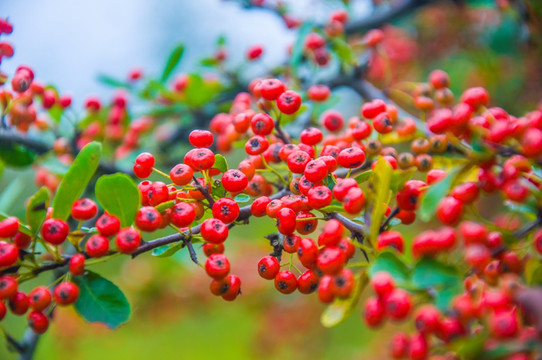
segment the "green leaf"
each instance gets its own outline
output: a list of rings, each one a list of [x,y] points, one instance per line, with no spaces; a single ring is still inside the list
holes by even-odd
[[[159,213],[161,213],[175,205],[176,201],[177,200],[169,200],[171,201],[164,202],[154,207]]]
[[[122,324],[128,321],[131,313],[130,305],[127,299],[123,293],[115,284],[98,274],[91,271],[87,271],[84,276],[72,278],[74,283],[78,284],[80,291],[80,296],[73,306],[79,315],[89,322],[98,322],[103,323],[111,329],[117,328]]]
[[[226,192],[225,188],[223,186],[221,181],[215,180],[213,187],[211,191],[211,195],[212,195],[219,198],[224,197],[224,196]]]
[[[214,67],[218,65],[219,63],[218,59],[217,59],[213,57],[208,57],[200,60],[199,64],[202,66],[209,67]]]
[[[353,311],[360,298],[362,291],[368,283],[367,273],[364,272],[355,277],[355,286],[350,297],[343,299],[338,298],[324,310],[321,316],[321,321],[322,325],[329,328],[337,325],[346,319]]]
[[[409,279],[410,274],[410,270],[408,265],[400,258],[396,252],[386,250],[378,254],[377,260],[370,266],[369,273],[372,278],[377,272],[384,271],[389,273],[393,278],[398,285],[403,285],[407,283]]]
[[[298,32],[298,36],[296,41],[292,50],[292,54],[290,58],[290,67],[294,70],[294,74],[297,74],[299,64],[300,64],[303,56],[304,48],[304,42],[307,35],[312,31],[313,25],[309,20],[301,26]]]
[[[333,49],[342,62],[349,65],[356,65],[357,62],[355,54],[350,45],[340,38],[336,37],[331,40],[331,45]]]
[[[25,167],[31,165],[35,161],[36,153],[21,145],[15,144],[8,144],[0,143],[0,160],[2,160],[5,165],[13,167]]]
[[[250,201],[251,197],[249,195],[245,194],[238,194],[234,199],[235,202],[240,203],[245,203],[249,201]]]
[[[336,181],[334,177],[330,174],[328,174],[325,180],[325,183],[329,189],[329,190],[333,191],[334,186],[335,188],[336,182]]]
[[[101,74],[99,74],[97,80],[103,84],[113,87],[117,87],[126,88],[126,89],[130,88],[130,84],[126,82],[116,79],[113,78],[107,75]]]
[[[47,110],[50,116],[57,124],[60,122],[62,114],[63,114],[64,110],[60,105],[56,104]]]
[[[180,44],[174,48],[170,54],[166,63],[163,70],[161,78],[161,82],[166,82],[169,77],[175,68],[176,68],[180,61],[184,52],[184,44]]]
[[[371,244],[376,244],[382,218],[386,210],[385,205],[388,202],[390,193],[390,185],[393,169],[389,163],[381,156],[377,161],[376,165],[374,169],[371,183],[374,192],[372,202],[373,207],[371,212],[369,240],[370,240]]]
[[[411,168],[413,169],[395,171],[393,172],[390,184],[390,187],[393,192],[396,192],[403,187],[404,183],[412,178],[417,169],[415,168]]]
[[[0,178],[1,176],[2,175],[5,168],[5,164],[0,158]]]
[[[527,262],[525,268],[525,275],[527,284],[531,286],[542,286],[542,261],[536,258],[530,258]]]
[[[28,201],[26,208],[26,217],[29,225],[32,231],[33,236],[37,234],[46,216],[47,210],[49,206],[51,193],[47,187],[41,187]]]
[[[177,243],[175,244],[170,244],[161,246],[152,250],[151,255],[154,256],[163,258],[165,257],[169,257],[173,255],[178,251],[183,248],[184,243]]]
[[[48,156],[44,158],[39,160],[39,164],[44,167],[49,171],[53,173],[61,176],[65,175],[69,168],[70,167],[60,162],[56,156]]]
[[[188,83],[185,89],[186,100],[186,104],[196,107],[201,107],[214,98],[215,95],[221,90],[221,86],[219,82],[209,82],[204,80],[201,75],[197,74],[190,74],[189,77]]]
[[[461,168],[455,168],[443,179],[437,183],[430,186],[429,190],[423,195],[421,200],[420,209],[418,213],[420,217],[423,221],[429,221],[433,217],[436,212],[437,206],[441,199],[447,195],[451,187],[453,181],[456,176],[459,172]]]
[[[339,205],[329,205],[320,209],[319,210],[319,211],[324,212],[340,212],[344,211],[344,207]]]
[[[441,310],[447,309],[452,298],[462,292],[462,282],[458,271],[455,267],[443,263],[433,258],[427,257],[423,257],[416,265],[413,271],[411,280],[413,285],[420,289],[432,289],[436,292],[435,301],[435,305]]]
[[[228,166],[227,161],[223,155],[219,154],[215,154],[215,162],[212,168],[218,169],[219,170],[223,173],[228,170]]]
[[[33,234],[30,228],[20,222],[19,225],[19,231],[27,235],[32,236]],[[10,215],[0,212],[0,221],[1,221],[11,216],[12,215]]]
[[[97,200],[108,213],[118,217],[122,227],[130,226],[133,222],[140,205],[140,193],[134,181],[128,175],[120,173],[109,175],[104,175],[100,177],[96,183],[95,190]]]
[[[72,205],[82,194],[96,170],[99,164],[101,155],[102,147],[100,143],[96,142],[91,142],[81,149],[79,153],[63,178],[58,188],[52,204],[53,208],[52,217],[65,220],[69,217]]]
[[[372,176],[373,172],[372,170],[367,170],[358,175],[354,178],[357,182],[359,184],[360,184],[368,180]]]
[[[226,37],[224,35],[220,35],[217,40],[217,46],[219,46],[220,47],[225,45],[226,43]]]

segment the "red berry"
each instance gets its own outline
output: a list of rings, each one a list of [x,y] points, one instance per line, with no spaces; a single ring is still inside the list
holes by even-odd
[[[471,203],[477,199],[479,194],[479,188],[477,183],[473,182],[466,182],[461,184],[460,184],[455,187],[452,192],[452,196],[458,200],[465,204]]]
[[[309,294],[317,290],[319,282],[318,276],[311,270],[307,270],[297,278],[299,292],[303,294]]]
[[[42,334],[46,332],[49,326],[49,318],[41,312],[39,311],[31,311],[28,316],[28,324],[31,329],[37,334]]]
[[[36,311],[42,311],[46,309],[50,304],[52,300],[52,296],[48,288],[44,286],[38,286],[29,293],[29,301],[30,307]]]
[[[412,307],[412,301],[410,296],[405,290],[399,289],[394,289],[385,300],[386,313],[391,319],[396,320],[401,320],[405,318],[409,313]]]
[[[277,99],[286,89],[284,84],[280,80],[276,79],[266,79],[261,82],[261,95],[264,99],[272,101]]]
[[[319,209],[323,207],[327,206],[331,203],[333,199],[331,191],[327,186],[323,185],[319,185],[314,187],[309,190],[308,196],[308,200],[309,204],[312,208]]]
[[[350,214],[358,214],[363,208],[365,204],[365,196],[362,190],[356,186],[356,187],[351,188],[343,199],[343,206],[345,211]]]
[[[55,302],[59,305],[64,306],[72,304],[79,298],[80,292],[79,287],[75,284],[71,282],[67,281],[65,282],[61,282],[54,290],[53,294]]]
[[[70,259],[69,266],[69,270],[72,275],[78,276],[83,275],[85,268],[85,262],[86,260],[84,255],[82,254],[74,254]]]
[[[184,163],[190,166],[197,171],[206,170],[211,169],[215,162],[215,154],[210,149],[206,148],[196,148],[187,152],[184,157]]]
[[[389,115],[388,116],[387,112],[383,112],[379,114],[373,119],[373,126],[376,131],[380,134],[385,134],[389,133],[393,131],[393,122]]]
[[[379,271],[372,276],[371,280],[371,284],[375,292],[379,298],[383,299],[387,297],[395,288],[395,283],[391,275],[387,272],[383,271]]]
[[[296,92],[291,90],[287,90],[280,95],[277,100],[277,106],[279,110],[283,113],[288,115],[293,114],[297,112],[301,106],[302,101],[300,95]]]
[[[322,141],[323,137],[323,134],[321,130],[317,128],[313,127],[310,127],[303,130],[302,131],[300,135],[300,140],[303,144],[310,145],[310,146],[315,145]]]
[[[283,207],[277,211],[276,215],[277,223],[277,229],[280,233],[284,235],[288,235],[292,233],[296,230],[296,215],[293,210],[289,208]]]
[[[529,128],[523,132],[520,142],[522,148],[522,152],[524,156],[531,157],[535,157],[539,156],[542,152],[542,130],[535,128]]]
[[[228,275],[230,271],[230,264],[228,258],[223,254],[216,253],[218,254],[212,254],[207,260],[205,264],[205,269],[207,274],[211,277],[215,279],[221,279]]]
[[[252,61],[256,60],[256,59],[260,58],[263,53],[263,46],[261,45],[252,45],[247,51],[246,56],[247,60]]]
[[[380,300],[375,297],[371,297],[365,302],[364,313],[364,319],[367,325],[373,328],[381,325],[385,317],[385,310],[384,306]]]
[[[227,224],[231,223],[236,220],[239,215],[240,211],[239,206],[234,200],[227,198],[223,198],[216,200],[212,207],[212,211],[213,217],[218,219]]]
[[[258,272],[261,277],[268,280],[274,279],[280,270],[280,263],[275,257],[271,256],[264,256],[258,263]]]
[[[327,176],[328,172],[328,168],[325,162],[319,159],[315,159],[317,160],[312,160],[307,163],[304,171],[304,175],[306,179],[313,183],[317,183],[323,180]]]
[[[206,243],[202,245],[202,247],[204,254],[208,257],[213,254],[223,253],[225,248],[223,243],[218,244]]]
[[[331,92],[330,91],[329,87],[325,85],[318,84],[310,87],[309,88],[307,92],[307,95],[309,99],[315,102],[322,102],[326,101],[329,97]]]
[[[381,250],[387,247],[393,248],[402,253],[404,249],[404,241],[402,236],[399,232],[395,231],[386,231],[381,233],[378,237],[377,242],[377,249]]]
[[[266,196],[262,196],[254,200],[254,201],[251,206],[251,212],[253,216],[258,217],[262,217],[266,215],[266,210],[268,205],[271,201],[271,199],[270,198]]]
[[[118,233],[120,229],[120,221],[115,215],[104,214],[97,219],[95,224],[98,231],[101,235],[106,236],[112,236]]]
[[[353,188],[358,187],[358,185],[355,179],[351,178],[347,178],[345,179],[339,180],[335,186],[333,188],[333,194],[335,198],[339,201],[343,201],[349,190]]]
[[[519,328],[517,317],[514,311],[501,311],[489,317],[489,327],[492,334],[496,337],[500,339],[504,339],[513,338],[517,335]]]
[[[7,275],[5,275],[0,277],[0,300],[3,299],[8,299],[12,297],[17,293],[18,285],[17,281],[14,277]]]
[[[325,274],[330,275],[335,275],[341,271],[346,261],[346,254],[339,248],[335,246],[327,246],[322,250],[318,256],[317,261],[317,265],[320,270]]]
[[[313,239],[307,238],[302,238],[299,242],[297,249],[297,254],[300,261],[306,268],[312,268],[312,266],[316,264],[317,259],[318,255],[318,247]]]
[[[489,102],[489,95],[485,89],[481,87],[468,88],[462,95],[461,98],[461,102],[465,103],[469,105],[473,108],[476,109],[481,106],[488,106]]]
[[[226,285],[227,286],[227,290],[221,295],[224,300],[231,301],[235,300],[236,298],[241,292],[240,285],[241,287],[241,281],[239,277],[235,275],[228,275],[222,280]]]
[[[259,155],[266,151],[269,147],[269,142],[266,138],[262,136],[257,135],[247,140],[247,141],[245,145],[245,150],[247,154],[252,155]]]
[[[242,191],[247,187],[248,183],[248,179],[246,175],[240,170],[230,169],[223,173],[222,180],[222,184],[225,190],[234,193]]]
[[[169,175],[173,183],[179,186],[183,186],[188,184],[192,181],[193,175],[193,171],[191,167],[185,164],[178,164],[172,168]]]
[[[335,296],[333,293],[331,286],[332,281],[332,277],[328,275],[324,275],[320,280],[318,286],[318,297],[321,302],[327,304],[331,303],[334,300]]]
[[[276,276],[274,280],[275,286],[278,291],[284,294],[289,294],[295,291],[298,285],[297,280],[294,274],[289,271],[285,270],[279,272]]]
[[[406,357],[409,353],[410,342],[410,338],[407,334],[403,333],[398,333],[393,336],[391,343],[391,357],[394,359],[401,359]]]
[[[87,254],[91,257],[96,258],[104,256],[108,253],[109,249],[109,241],[106,237],[99,235],[93,235],[86,241],[85,247]]]
[[[0,238],[11,238],[16,235],[19,229],[19,222],[18,218],[14,217],[8,217],[1,221],[0,222]]]
[[[211,218],[204,221],[201,226],[201,234],[204,240],[211,243],[223,243],[227,238],[229,233],[229,229],[220,219]]]
[[[286,236],[285,237],[283,243],[283,248],[285,252],[292,254],[297,252],[297,249],[301,238],[299,235],[295,234],[290,234]]]
[[[304,171],[306,166],[311,160],[310,156],[305,151],[299,150],[294,151],[288,156],[287,161],[288,168],[295,174],[302,174]]]
[[[141,236],[139,232],[135,229],[130,227],[131,228],[125,228],[119,231],[115,239],[115,243],[119,251],[126,254],[130,254],[137,250],[137,249],[141,243]]]
[[[205,148],[210,147],[213,143],[214,138],[211,132],[204,130],[193,130],[189,135],[189,141],[192,146],[200,148]]]
[[[171,208],[172,210],[170,217],[171,223],[180,228],[187,227],[192,224],[196,217],[196,212],[193,206],[189,203],[180,202],[176,204]]]
[[[135,162],[133,169],[135,175],[140,178],[147,178],[152,173],[152,169],[155,164],[155,160],[153,155],[147,152],[145,152],[138,155]]]
[[[328,131],[332,132],[336,132],[342,129],[344,125],[344,119],[341,113],[337,111],[333,110],[328,110],[322,114],[321,120],[323,125]]]
[[[69,232],[69,226],[65,221],[58,219],[51,218],[44,221],[41,228],[41,233],[42,237],[45,241],[50,243],[54,245],[59,245],[63,243],[67,237]]]
[[[409,360],[423,360],[427,359],[428,351],[428,346],[426,338],[421,334],[417,334],[411,338],[410,345],[410,351]]]
[[[136,214],[135,220],[135,224],[140,230],[148,232],[152,232],[158,229],[161,223],[162,219],[160,214],[157,209],[151,206],[147,206],[139,209]]]
[[[373,119],[378,115],[381,113],[386,111],[386,106],[385,102],[379,99],[376,99],[372,101],[364,104],[363,105],[361,109],[361,114],[364,118],[369,119]]]
[[[453,226],[459,221],[463,214],[463,205],[460,201],[453,197],[449,196],[441,199],[437,208],[437,217],[443,224]]]
[[[309,212],[303,211],[299,212],[299,213],[296,218],[296,230],[299,234],[306,235],[311,233],[315,231],[318,224],[318,220],[314,219],[308,220],[303,220],[309,218],[313,218],[316,216],[315,215]]]
[[[14,265],[17,261],[19,257],[19,250],[14,244],[5,242],[6,241],[0,241],[0,268],[4,267],[8,267]]]
[[[441,314],[439,310],[435,306],[431,305],[424,305],[417,310],[417,314],[415,318],[415,324],[416,328],[420,333],[425,334],[436,334],[440,327]]]
[[[347,269],[342,269],[338,274],[334,276],[331,285],[332,290],[335,295],[341,298],[345,298],[349,297],[354,287],[354,276],[351,270]]]
[[[24,293],[20,291],[17,291],[14,296],[9,299],[9,307],[12,313],[16,315],[24,315],[27,311],[29,307],[29,300],[28,296]]]
[[[344,227],[341,222],[335,219],[331,219],[325,223],[324,227],[320,236],[319,237],[319,245],[328,246],[336,246],[341,239],[344,233]]]
[[[148,201],[151,206],[156,206],[160,204],[169,200],[169,190],[166,184],[159,181],[157,181],[152,183],[147,194]]]
[[[361,166],[365,161],[366,155],[365,157],[365,152],[361,149],[357,147],[350,147],[341,151],[338,156],[337,160],[339,164],[343,167],[348,168],[355,168]]]

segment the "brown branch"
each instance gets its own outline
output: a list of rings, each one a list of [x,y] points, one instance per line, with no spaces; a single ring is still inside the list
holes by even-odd
[[[379,232],[380,233],[384,232],[391,221],[400,211],[400,208],[396,206],[385,220],[380,227]]]

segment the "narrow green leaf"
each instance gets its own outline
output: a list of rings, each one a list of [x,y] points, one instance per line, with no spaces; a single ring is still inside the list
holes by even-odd
[[[94,174],[100,162],[102,147],[100,143],[96,142],[92,142],[83,147],[64,176],[58,188],[52,204],[53,208],[52,217],[65,220],[69,217],[72,204],[80,197]]]
[[[223,173],[228,170],[228,166],[226,158],[223,155],[219,154],[215,154],[215,162],[213,166],[213,168],[220,170]]]
[[[112,329],[118,328],[122,324],[128,321],[131,313],[130,305],[127,299],[123,293],[115,284],[98,274],[91,271],[87,271],[84,276],[72,277],[73,281],[79,286],[80,292],[80,296],[73,306],[79,315],[89,322],[96,322],[103,323]]]
[[[330,205],[323,208],[319,209],[319,211],[324,212],[342,212],[344,211],[344,207],[339,205]]]
[[[95,190],[96,198],[103,208],[109,213],[118,217],[122,227],[130,226],[133,222],[140,205],[140,193],[134,181],[128,175],[120,173],[109,175],[104,175],[100,177],[96,183]]]
[[[372,244],[376,244],[383,215],[385,214],[385,205],[389,200],[391,176],[392,176],[393,169],[389,163],[381,156],[377,161],[376,165],[374,169],[371,183],[374,192],[370,222],[370,228],[369,239]]]
[[[130,84],[126,82],[116,79],[113,78],[107,75],[101,74],[99,75],[98,76],[98,81],[102,83],[103,84],[113,87],[117,87],[126,88],[126,89],[130,88]]]
[[[371,277],[378,272],[383,271],[388,272],[393,278],[398,285],[403,285],[407,283],[409,279],[410,275],[410,270],[408,265],[400,258],[396,252],[386,250],[378,254],[376,261],[374,261],[369,270],[369,273]]]
[[[165,257],[169,257],[175,254],[175,253],[183,248],[183,243],[178,243],[174,244],[170,244],[162,246],[159,247],[152,250],[151,255],[154,256],[163,258]]]
[[[171,201],[164,202],[154,207],[159,213],[161,213],[175,205],[176,201],[177,200],[169,200]]]
[[[26,208],[26,217],[29,225],[32,231],[33,236],[37,234],[42,224],[45,219],[48,206],[49,208],[51,194],[47,187],[42,187],[28,200]]]
[[[3,162],[0,158],[0,177],[1,177],[3,173],[5,168],[5,165],[4,160]]]
[[[250,201],[251,197],[249,195],[245,194],[238,194],[234,199],[235,202],[240,203],[245,203],[249,201]]]
[[[360,184],[368,180],[369,180],[373,173],[373,171],[371,170],[367,170],[358,175],[354,178],[357,182],[359,184]]]
[[[184,52],[184,44],[180,44],[174,48],[170,54],[162,72],[161,81],[163,82],[167,81],[167,80],[175,68],[176,68],[180,61]]]
[[[367,272],[363,272],[355,277],[355,286],[350,297],[343,299],[338,298],[324,310],[321,316],[321,321],[322,325],[329,328],[337,325],[346,319],[353,311],[360,298],[362,292],[368,283]]]
[[[429,221],[433,217],[436,212],[437,207],[440,200],[447,195],[451,187],[453,180],[456,176],[460,170],[460,168],[455,168],[442,180],[435,184],[430,186],[429,190],[423,195],[422,195],[420,207],[418,214],[423,221]]]
[[[62,114],[63,114],[64,110],[60,105],[56,104],[47,110],[50,116],[57,124],[60,122]]]

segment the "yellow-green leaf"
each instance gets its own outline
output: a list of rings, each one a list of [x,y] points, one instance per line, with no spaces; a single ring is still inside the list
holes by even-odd
[[[29,225],[32,231],[33,235],[37,234],[46,216],[47,210],[50,204],[50,198],[51,194],[47,187],[41,187],[28,201],[26,208],[26,217]]]
[[[373,176],[371,182],[374,194],[372,201],[372,208],[370,222],[370,228],[369,239],[371,244],[375,244],[378,236],[382,218],[385,213],[386,207],[386,203],[388,202],[390,194],[390,186],[393,169],[389,163],[381,156],[377,161],[377,162],[373,171]]]
[[[347,318],[353,311],[358,302],[363,289],[365,288],[368,283],[368,277],[365,271],[355,277],[355,286],[350,297],[343,299],[337,299],[325,309],[321,316],[321,322],[324,327],[333,327],[337,325]]]

